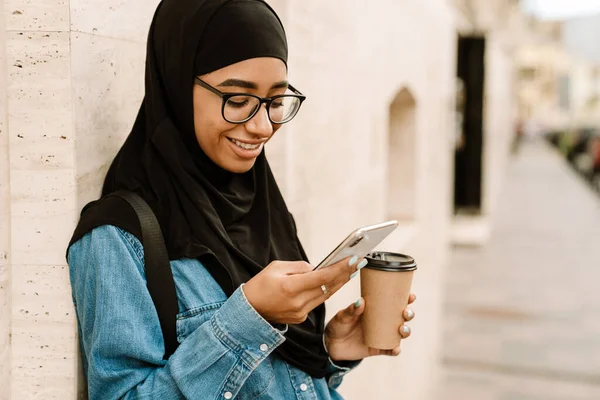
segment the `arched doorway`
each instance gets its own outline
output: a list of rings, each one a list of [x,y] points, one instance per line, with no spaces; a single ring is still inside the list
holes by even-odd
[[[389,127],[388,166],[388,190],[387,209],[389,218],[401,221],[413,220],[415,216],[416,200],[416,121],[416,100],[409,89],[403,88],[397,94],[390,106]]]

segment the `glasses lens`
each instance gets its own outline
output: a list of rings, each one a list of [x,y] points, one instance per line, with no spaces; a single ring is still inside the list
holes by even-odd
[[[300,99],[294,96],[283,96],[277,98],[271,102],[269,112],[270,117],[273,123],[284,123],[290,121],[297,113],[299,109],[301,104]]]
[[[224,116],[227,121],[234,123],[245,121],[253,114],[260,104],[259,99],[251,96],[237,95],[228,99],[224,108]]]

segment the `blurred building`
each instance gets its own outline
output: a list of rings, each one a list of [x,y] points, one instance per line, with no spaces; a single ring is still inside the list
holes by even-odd
[[[571,19],[564,22],[562,28],[562,41],[567,52],[577,61],[573,69],[573,89],[572,98],[574,102],[574,114],[572,123],[583,127],[600,127],[600,49],[597,43],[597,39],[600,35],[600,14],[588,16]]]
[[[525,125],[527,131],[533,135],[552,130],[562,130],[579,129],[600,125],[600,52],[597,48],[595,39],[600,33],[600,29],[596,23],[600,17],[594,16],[564,21],[538,21],[534,19],[528,20],[518,52],[516,60],[519,68],[518,81],[518,94],[519,118]]]
[[[572,103],[570,94],[572,82],[571,72],[573,59],[567,54],[561,42],[561,24],[556,22],[540,22],[532,19],[527,22],[527,26],[524,32],[524,39],[520,46],[517,54],[518,72],[518,95],[519,117],[529,132],[543,129],[533,124],[542,124],[546,127],[561,127],[568,124],[572,107]]]
[[[290,45],[290,81],[308,96],[300,116],[271,140],[266,151],[285,197],[297,220],[300,236],[312,261],[317,262],[354,228],[395,217],[402,225],[380,248],[414,255],[419,265],[413,289],[419,296],[413,337],[404,343],[401,358],[370,358],[348,377],[341,390],[347,399],[437,399],[443,284],[450,241],[484,243],[501,183],[515,118],[513,59],[520,13],[517,0],[424,0],[417,2],[386,0],[372,2],[270,0],[285,23]],[[64,249],[83,205],[98,196],[103,176],[133,122],[142,97],[146,33],[157,2],[66,2],[49,5],[37,3],[24,8],[6,1],[0,29],[0,249],[0,398],[74,399],[83,388],[79,373],[75,323]],[[330,314],[356,300],[361,293],[356,279],[328,302]]]
[[[563,41],[566,48],[575,56],[596,64],[600,64],[600,48],[597,44],[597,39],[600,35],[600,14],[594,14],[570,19],[563,22]]]

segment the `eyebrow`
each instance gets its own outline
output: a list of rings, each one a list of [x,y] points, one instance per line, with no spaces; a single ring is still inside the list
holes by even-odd
[[[254,90],[258,89],[258,85],[256,83],[248,81],[237,79],[228,79],[217,85],[220,87],[237,87],[249,89],[254,89]],[[270,89],[287,88],[289,85],[288,81],[280,81],[272,85]]]

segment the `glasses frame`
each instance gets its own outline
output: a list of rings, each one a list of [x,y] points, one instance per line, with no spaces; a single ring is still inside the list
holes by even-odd
[[[238,92],[232,92],[224,93],[195,76],[194,83],[208,90],[222,98],[222,104],[221,111],[223,119],[228,122],[234,124],[244,124],[253,118],[258,112],[262,106],[262,104],[266,104],[267,115],[271,123],[279,125],[289,122],[296,116],[306,98],[306,96],[296,89],[291,84],[287,87],[295,94],[282,94],[264,98],[253,94]],[[259,100],[259,105],[250,116],[243,120],[238,122],[231,121],[226,118],[224,112],[227,101],[232,97],[241,95],[253,97]],[[284,97],[294,97],[299,99],[300,103],[296,112],[292,117],[282,122],[277,122],[273,121],[270,115],[270,106],[273,101]]]

